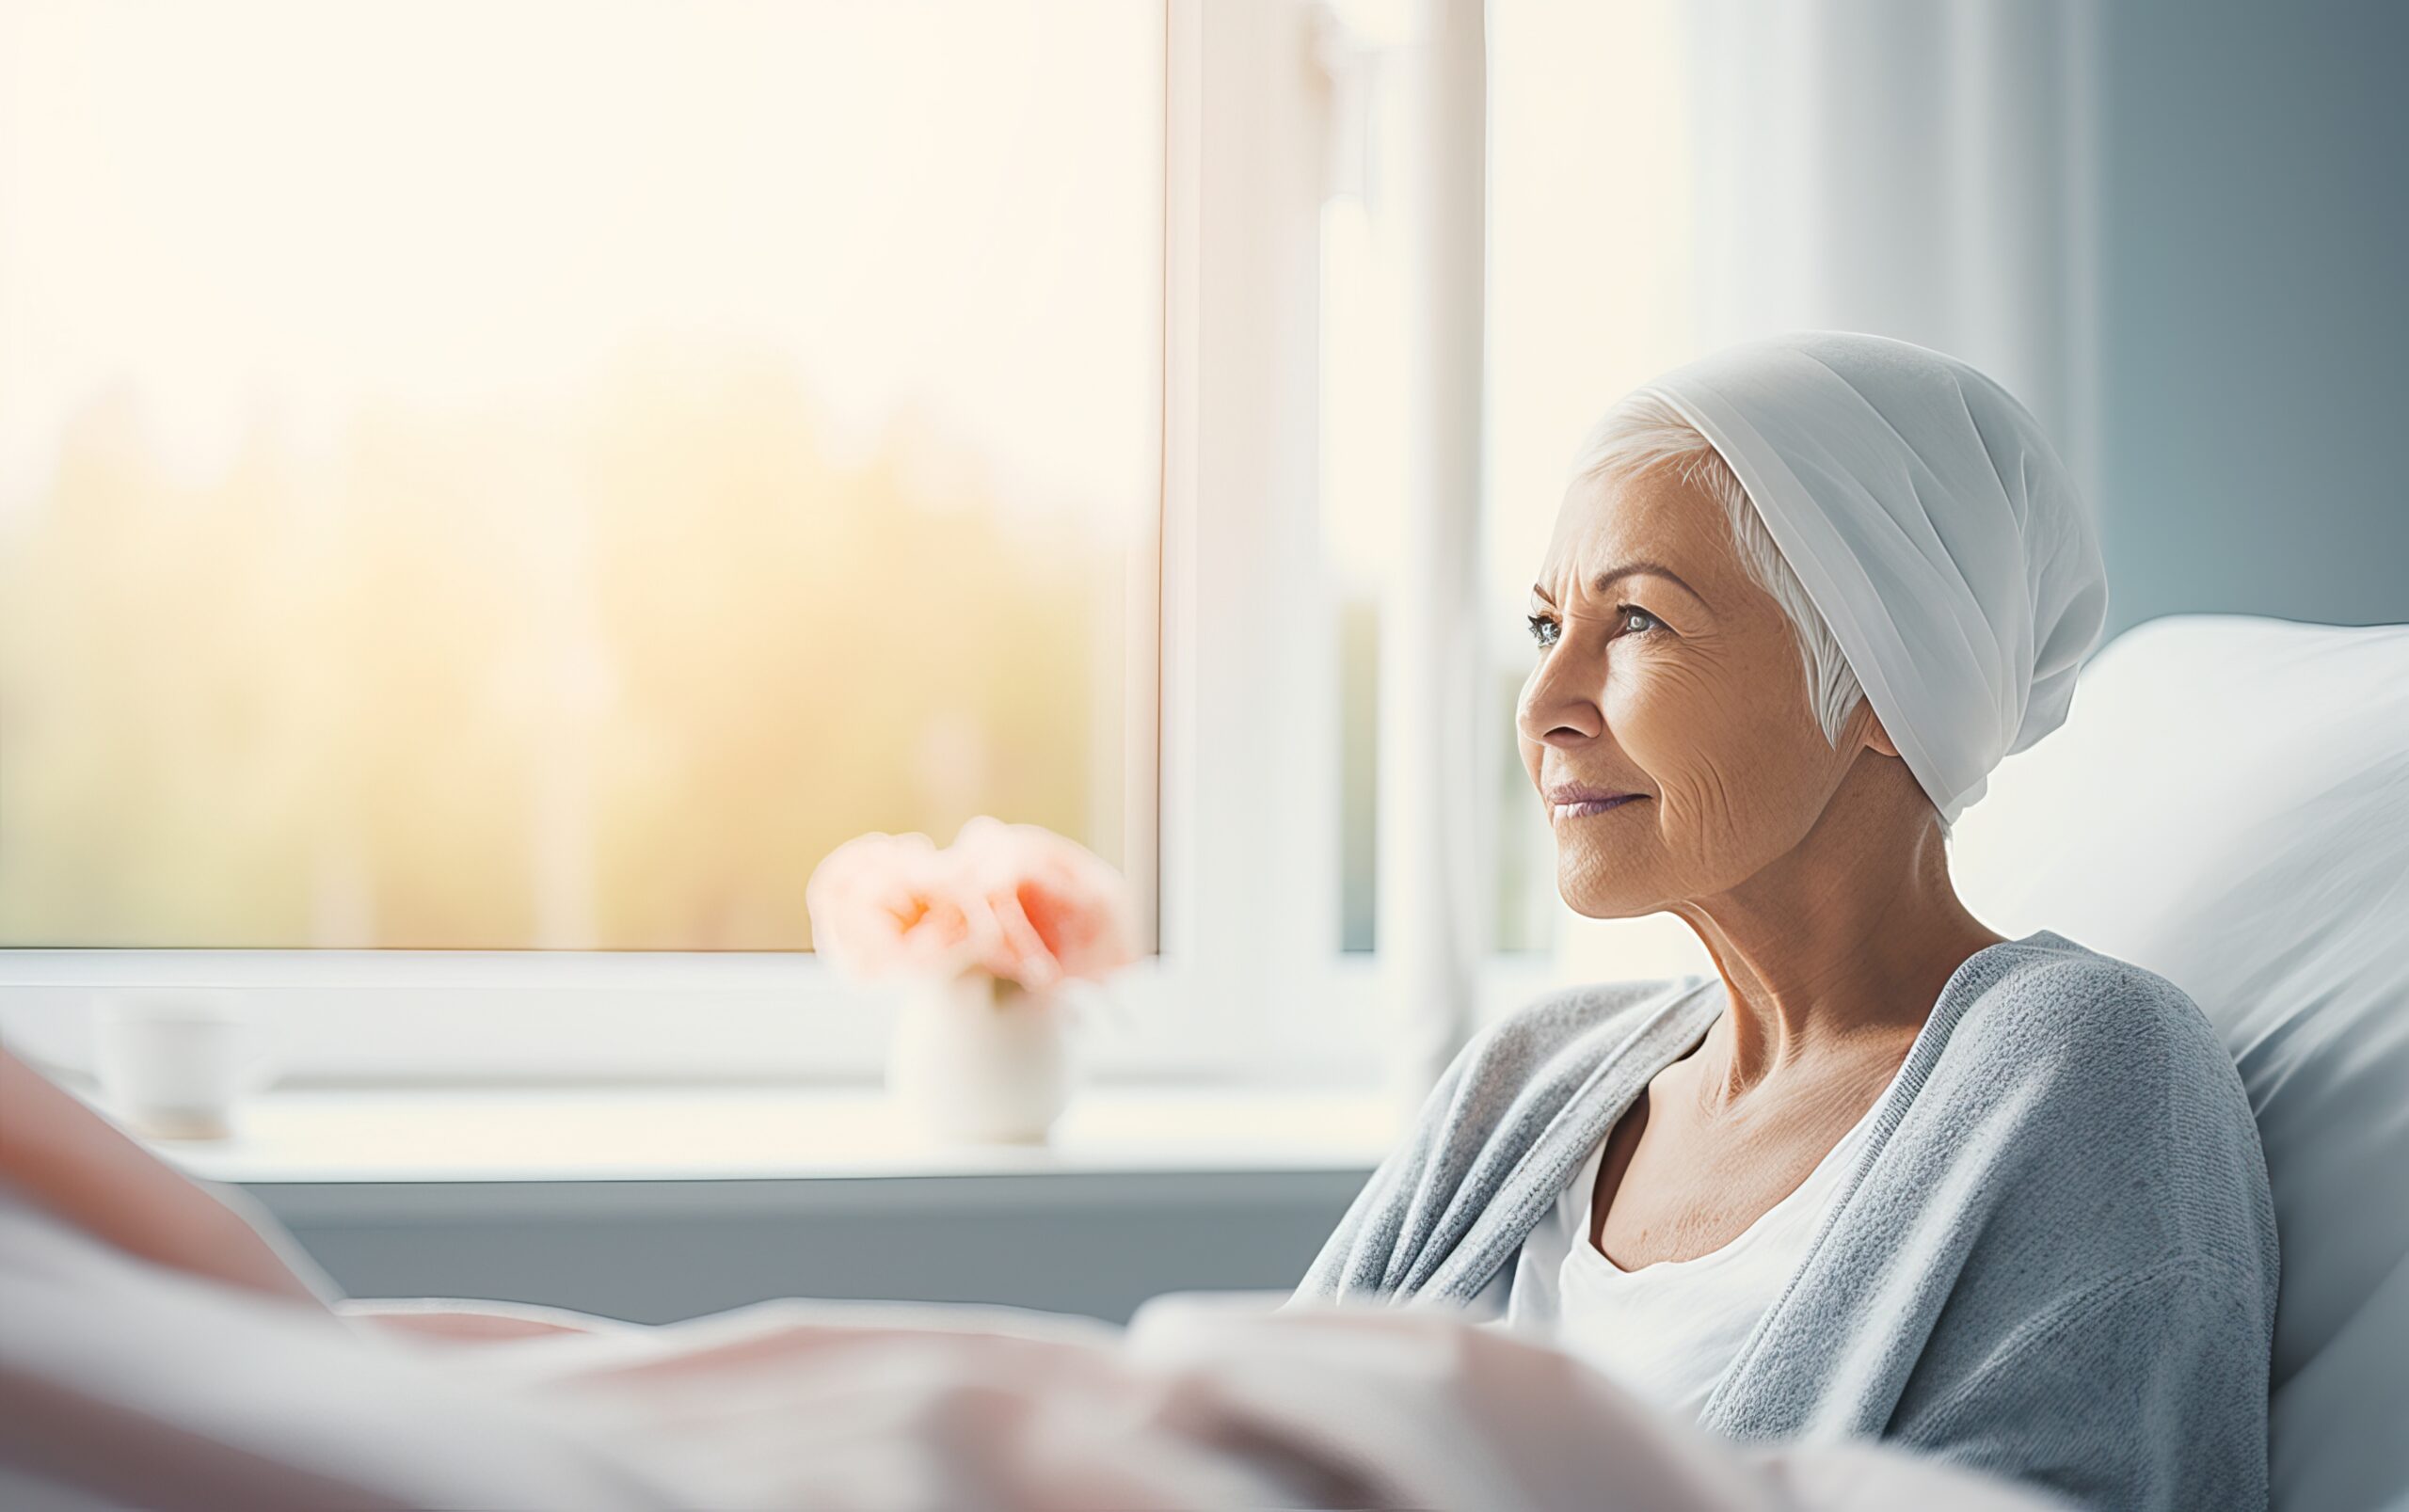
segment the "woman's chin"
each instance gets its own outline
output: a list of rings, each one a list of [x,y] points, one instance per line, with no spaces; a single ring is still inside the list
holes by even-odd
[[[1559,896],[1569,908],[1583,917],[1603,920],[1636,918],[1664,911],[1666,905],[1661,898],[1625,888],[1559,886]]]
[[[1606,921],[1636,918],[1662,912],[1660,908],[1645,906],[1607,906],[1572,904],[1576,914],[1587,919]]]

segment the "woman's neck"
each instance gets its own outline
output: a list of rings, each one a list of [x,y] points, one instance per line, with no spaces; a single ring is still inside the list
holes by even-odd
[[[1822,822],[1797,848],[1728,893],[1674,907],[1699,935],[1724,980],[1731,1008],[1701,1049],[1715,1076],[1711,1094],[1726,1101],[1743,1096],[1784,1066],[1828,1056],[1906,1050],[1956,968],[1980,949],[2006,939],[1973,917],[1955,895],[1937,819],[1926,806],[1878,820],[1859,813],[1843,822]]]

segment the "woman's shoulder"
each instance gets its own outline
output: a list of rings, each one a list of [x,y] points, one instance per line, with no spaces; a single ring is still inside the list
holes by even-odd
[[[2046,931],[1997,949],[1987,978],[1963,1008],[1931,1079],[1956,1138],[1986,1124],[1988,1132],[1970,1140],[2053,1190],[2094,1188],[2098,1201],[2150,1210],[2134,1216],[2140,1226],[2162,1229],[2161,1242],[2180,1249],[2228,1249],[2239,1230],[2258,1230],[2257,1249],[2272,1275],[2273,1213],[2256,1121],[2234,1060],[2202,1009],[2178,985],[2159,974]]]
[[[2088,1069],[2103,1074],[2153,1075],[2162,1071],[2195,1075],[2239,1098],[2242,1088],[2229,1054],[2206,1014],[2180,985],[2136,963],[2089,948],[2055,931],[2043,930],[1984,952],[1983,970],[1952,1037],[1986,1050],[1995,1074],[2002,1060],[2036,1071]]]

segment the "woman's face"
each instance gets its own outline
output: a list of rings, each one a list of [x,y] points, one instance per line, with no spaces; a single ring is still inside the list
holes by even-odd
[[[1836,750],[1827,741],[1809,704],[1801,656],[1787,616],[1742,566],[1719,506],[1660,467],[1635,477],[1578,483],[1567,493],[1531,600],[1536,662],[1521,694],[1517,717],[1520,752],[1556,836],[1559,893],[1587,917],[1634,917],[1732,888],[1793,849],[1811,830],[1862,748],[1888,744],[1863,705]],[[1565,788],[1636,796],[1608,806],[1562,803]]]

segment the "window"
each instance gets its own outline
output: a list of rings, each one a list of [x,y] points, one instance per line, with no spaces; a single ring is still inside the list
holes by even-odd
[[[0,931],[11,1022],[39,1040],[102,987],[133,980],[238,982],[276,1013],[287,1065],[306,1076],[859,1073],[877,1064],[880,1014],[811,967],[802,886],[821,854],[864,829],[950,834],[973,812],[1046,823],[1120,864],[1156,913],[1157,599],[1164,411],[1167,24],[1161,8],[1119,0],[753,7],[569,3],[365,8],[252,3],[195,11],[95,2],[0,15]],[[1157,1027],[1155,1054],[1191,1058],[1181,1034]]]
[[[0,942],[24,947],[776,951],[809,945],[801,889],[818,857],[864,829],[951,834],[979,811],[1045,823],[1125,864],[1153,800],[1129,778],[1128,585],[1158,504],[1162,18],[1125,0],[1002,6],[950,0],[907,6],[65,7],[21,15],[7,51],[0,410]]]
[[[810,958],[802,883],[826,849],[868,828],[949,835],[972,812],[1047,823],[1118,861],[1140,889],[1158,944],[1088,1044],[1099,1075],[1361,1077],[1389,1032],[1372,965],[1378,539],[1384,398],[1380,303],[1330,301],[1396,246],[1331,169],[1393,129],[1395,99],[1349,116],[1328,6],[1100,0],[710,7],[668,4],[167,8],[90,1],[0,17],[0,1019],[22,1042],[72,1062],[91,993],[132,981],[236,983],[257,995],[293,1079],[867,1076],[881,1064],[888,998],[833,980]],[[1521,963],[1482,991],[1517,999],[1543,957],[1544,875],[1503,902]],[[1346,5],[1355,45],[1401,46],[1391,7]]]

